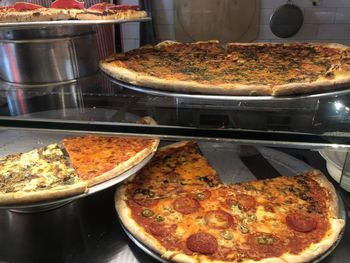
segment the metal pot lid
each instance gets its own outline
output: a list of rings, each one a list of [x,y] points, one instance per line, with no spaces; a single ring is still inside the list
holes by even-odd
[[[294,4],[289,0],[287,3],[277,8],[270,18],[270,23],[269,23],[272,33],[278,37],[282,38],[286,38],[290,37],[294,35],[298,32],[301,27],[303,23],[303,12],[298,6]]]

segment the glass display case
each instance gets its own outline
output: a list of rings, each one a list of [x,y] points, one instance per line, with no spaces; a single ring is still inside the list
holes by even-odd
[[[347,153],[350,149],[350,89],[308,95],[279,97],[259,96],[227,96],[163,92],[115,81],[98,71],[98,65],[94,27],[104,24],[113,24],[117,21],[47,21],[27,23],[1,23],[0,28],[0,104],[0,156],[26,151],[56,142],[66,137],[89,134],[157,137],[161,139],[160,147],[174,141],[193,140],[197,141],[203,153],[217,171],[224,183],[241,182],[264,178],[268,175],[297,175],[313,168],[321,170],[334,185],[340,198],[341,217],[347,220],[345,228],[333,246],[312,262],[347,262],[350,255],[350,228],[348,223],[350,212],[350,157]],[[169,262],[136,239],[121,224],[115,209],[114,196],[116,187],[148,162],[148,158],[136,168],[125,173],[117,180],[109,181],[86,194],[42,203],[0,206],[0,262],[111,262],[134,263]],[[149,17],[135,20],[145,22],[141,24],[142,44],[155,41]],[[157,124],[148,125],[137,123],[138,118],[151,116]],[[143,5],[150,13],[150,1],[144,1]],[[64,45],[58,44],[58,38]]]
[[[0,83],[0,121],[1,155],[28,150],[68,136],[80,134],[93,134],[159,136],[162,144],[170,141],[189,140],[197,140],[202,150],[225,181],[245,181],[260,177],[258,170],[269,169],[259,158],[255,158],[254,169],[242,157],[242,145],[251,145],[281,174],[294,174],[301,173],[311,167],[322,171],[336,187],[345,204],[343,205],[344,217],[349,217],[349,160],[344,158],[350,147],[349,121],[350,93],[346,91],[299,97],[273,98],[269,97],[241,97],[189,96],[178,94],[152,94],[147,90],[136,90],[122,83],[118,85],[101,73],[74,81],[37,85]],[[28,210],[16,207],[2,207],[0,211],[0,241],[1,245],[0,260],[12,262],[44,262],[48,261],[69,262],[154,262],[158,259],[165,262],[124,232],[115,211],[113,197],[116,183],[93,194],[52,207],[48,207],[37,210]],[[336,245],[326,254],[319,258],[316,262],[346,262],[349,255],[350,230],[347,224],[344,232]],[[135,120],[144,116],[150,116],[159,124],[155,125],[136,124]],[[339,154],[338,159],[334,157],[334,153]]]

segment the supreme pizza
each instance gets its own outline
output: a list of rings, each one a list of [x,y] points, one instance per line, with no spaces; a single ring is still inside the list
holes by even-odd
[[[302,175],[290,176],[283,176],[271,179],[226,185],[221,182],[215,171],[201,153],[197,145],[192,142],[181,142],[160,149],[148,165],[126,183],[117,189],[115,197],[116,209],[125,228],[140,241],[166,259],[176,262],[221,262],[307,262],[321,255],[335,243],[345,223],[339,216],[337,195],[333,187],[319,171],[314,170]]]
[[[166,41],[154,46],[146,46],[124,53],[115,54],[100,62],[100,68],[111,77],[118,80],[140,86],[169,91],[174,91],[188,93],[236,95],[271,95],[276,96],[328,91],[345,87],[350,83],[350,48],[340,44],[312,43],[231,43],[223,46],[217,41],[212,41],[192,43],[183,43]]]
[[[91,187],[109,180],[118,176],[137,165],[156,151],[160,139],[152,138],[128,137],[118,136],[114,137],[90,135],[86,136],[67,138],[58,144],[53,144],[27,152],[14,154],[6,156],[0,158],[0,205],[6,205],[32,203],[77,195],[89,191]]]
[[[106,3],[99,3],[89,7],[85,7],[85,3],[77,0],[55,0],[49,7],[45,7],[35,4],[23,2],[18,2],[11,6],[0,7],[0,22],[28,22],[47,21],[70,20],[128,20],[146,17],[146,12],[141,10],[138,5],[118,5]]]

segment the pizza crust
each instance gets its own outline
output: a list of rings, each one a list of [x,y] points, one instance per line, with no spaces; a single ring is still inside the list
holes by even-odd
[[[167,255],[168,260],[175,252],[170,252],[165,249],[154,237],[146,232],[145,229],[138,224],[136,222],[132,217],[130,208],[128,206],[126,200],[126,193],[127,185],[125,184],[118,188],[115,194],[115,207],[121,221],[124,227],[134,236],[140,241],[147,246],[153,250],[158,252],[161,255]]]
[[[92,187],[93,186],[111,179],[117,176],[130,169],[141,162],[143,160],[148,156],[156,151],[159,143],[159,139],[158,138],[154,138],[154,140],[151,146],[139,152],[135,155],[126,161],[113,168],[113,169],[103,174],[89,180],[87,180],[88,187]]]
[[[27,192],[21,191],[23,192],[5,193],[0,193],[0,205],[4,205],[23,204],[32,203],[57,199],[77,195],[86,192],[87,186],[85,182],[80,182],[73,185],[61,186],[46,190]]]
[[[330,216],[336,219],[340,217],[339,212],[339,206],[338,197],[335,188],[323,174],[321,171],[317,170],[313,170],[308,173],[308,175],[309,175],[323,188],[328,190],[328,193],[330,197],[329,212]]]
[[[308,262],[318,257],[327,251],[336,241],[339,237],[339,235],[343,228],[346,222],[342,219],[332,219],[331,222],[331,230],[329,234],[328,232],[328,235],[324,237],[322,241],[316,244],[311,245],[311,246],[303,251],[299,254],[298,255],[287,253],[281,256],[285,261],[286,262],[295,263]]]

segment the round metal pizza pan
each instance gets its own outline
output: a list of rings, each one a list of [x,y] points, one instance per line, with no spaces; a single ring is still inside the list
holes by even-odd
[[[35,203],[16,205],[7,205],[0,206],[0,209],[7,209],[13,212],[22,213],[30,213],[41,212],[50,210],[58,208],[80,198],[86,197],[93,194],[115,185],[126,179],[134,174],[138,171],[149,162],[152,157],[153,157],[154,153],[148,155],[144,160],[130,169],[114,178],[94,186],[90,187],[87,192],[77,195],[65,198],[54,200]]]
[[[273,149],[262,147],[258,147],[260,152],[281,174],[288,175],[294,175],[306,172],[313,168],[305,163],[289,155],[279,151]],[[137,239],[123,224],[119,217],[120,223],[127,236],[132,240],[132,242],[144,252],[158,261],[164,263],[170,263],[170,261],[161,257],[161,255],[150,248]],[[218,164],[218,160],[225,156],[220,153],[220,149],[213,152],[208,148],[204,147],[206,143],[203,144],[199,143],[200,147],[205,156],[209,159],[209,162],[213,165],[215,169],[220,170],[224,167],[218,167],[219,169],[217,169],[216,164]],[[328,256],[337,246],[341,240],[343,236],[345,227],[344,227],[335,243],[324,253],[312,261],[312,263],[316,263],[320,262]],[[220,178],[224,181],[222,182],[229,183],[232,179],[231,183],[241,181],[247,181],[257,179],[250,174],[245,178],[242,177],[242,174],[237,176],[232,176],[232,173],[229,179],[224,173],[224,178]],[[341,198],[338,193],[339,218],[346,220],[346,213],[345,209],[344,204]],[[235,166],[242,167],[241,164],[234,162]],[[240,162],[238,156],[236,162]],[[237,153],[237,151],[233,150],[233,153]],[[226,151],[226,156],[230,155]],[[243,173],[247,173],[244,170]],[[220,171],[217,172],[220,174]]]
[[[151,17],[146,17],[144,18],[130,19],[108,20],[70,20],[52,21],[48,21],[26,22],[8,22],[0,23],[0,30],[16,29],[37,28],[49,27],[66,26],[89,26],[96,25],[117,24],[133,22],[144,22],[151,21]]]
[[[240,101],[290,101],[312,99],[316,99],[326,97],[330,97],[342,95],[350,93],[350,88],[344,87],[341,89],[327,92],[311,94],[296,95],[282,96],[258,96],[254,95],[250,96],[216,95],[202,94],[198,94],[174,92],[160,90],[134,85],[117,80],[112,78],[108,76],[109,79],[114,83],[125,88],[144,93],[157,96],[165,96],[179,98],[195,99],[212,100],[217,100]]]
[[[24,152],[34,149],[32,148],[42,147],[54,143],[58,143],[64,138],[75,136],[79,136],[80,134],[37,132],[9,130],[0,133],[0,146],[0,156],[3,156],[17,152]],[[0,209],[5,209],[20,213],[31,213],[47,211],[60,207],[78,199],[83,198],[98,192],[115,185],[126,179],[134,174],[149,162],[149,160],[153,157],[154,153],[152,153],[139,163],[133,167],[116,177],[96,185],[89,188],[87,192],[77,195],[60,199],[44,201],[35,203],[12,205],[0,205]],[[139,119],[139,117],[131,113],[123,114],[115,110],[105,109],[85,109],[83,113],[76,109],[66,109],[62,110],[54,110],[23,115],[24,116],[40,118],[42,116],[49,116],[53,118],[73,118],[78,116],[82,119],[87,118],[113,118],[117,121],[120,118],[128,122],[134,122]]]

